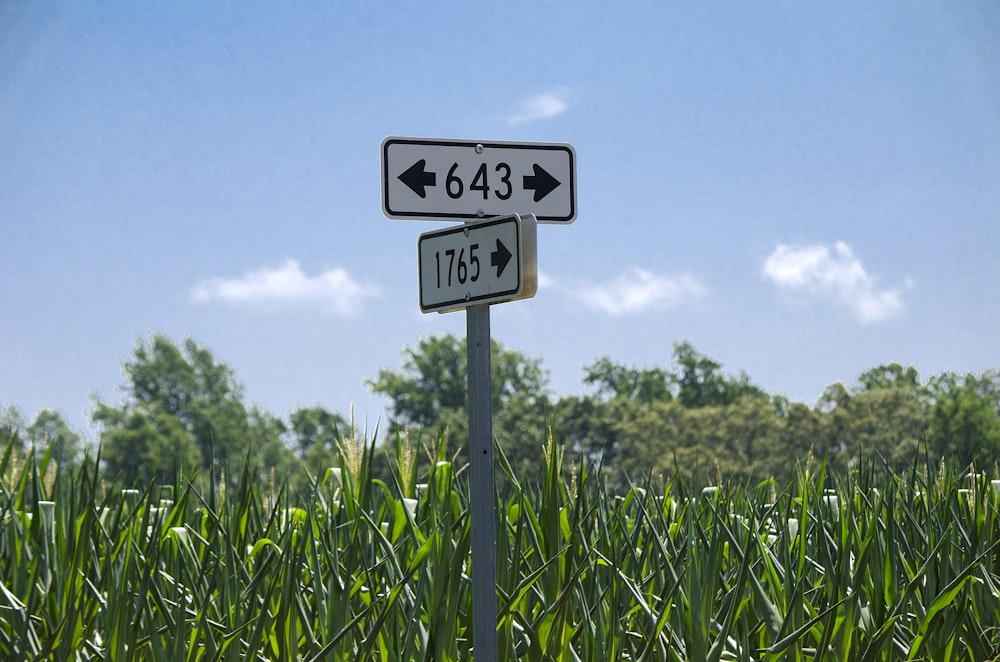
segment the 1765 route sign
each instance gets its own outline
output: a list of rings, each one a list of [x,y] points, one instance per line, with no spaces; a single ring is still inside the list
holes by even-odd
[[[421,312],[447,312],[478,304],[489,304],[533,297],[537,289],[537,259],[536,220],[530,215],[520,217],[514,214],[421,234],[418,240],[419,289]]]
[[[571,223],[576,216],[575,153],[571,145],[560,143],[527,143],[388,137],[381,144],[382,209],[385,215],[393,219],[476,219],[516,213],[534,215],[539,223]]]

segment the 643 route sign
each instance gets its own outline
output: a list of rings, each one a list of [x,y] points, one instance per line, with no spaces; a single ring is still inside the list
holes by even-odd
[[[533,214],[539,223],[571,223],[576,215],[575,153],[571,145],[560,143],[530,143],[389,137],[381,143],[382,208],[385,215],[392,219],[475,219],[516,213]]]
[[[447,312],[478,304],[488,304],[533,297],[537,289],[537,244],[536,219],[532,216],[514,214],[421,234],[418,240],[419,283],[420,305],[422,312]]]

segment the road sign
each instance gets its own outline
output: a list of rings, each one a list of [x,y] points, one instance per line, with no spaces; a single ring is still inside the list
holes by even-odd
[[[530,214],[523,217],[514,214],[421,234],[418,240],[419,289],[420,307],[423,312],[446,312],[461,309],[476,304],[487,304],[533,297],[537,289],[537,262],[536,221]]]
[[[571,145],[559,143],[526,143],[387,137],[381,144],[382,209],[387,217],[395,219],[474,219],[510,214],[533,214],[539,223],[571,223],[576,216],[575,153]]]

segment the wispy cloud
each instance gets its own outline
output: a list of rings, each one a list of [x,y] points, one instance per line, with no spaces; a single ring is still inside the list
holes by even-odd
[[[197,303],[220,302],[239,305],[313,304],[336,314],[349,316],[359,311],[364,299],[380,296],[380,290],[375,286],[357,281],[343,269],[331,269],[311,276],[304,273],[297,261],[288,258],[281,266],[262,268],[235,278],[209,278],[198,283],[190,291],[190,299]]]
[[[538,282],[538,290],[547,289],[558,289],[559,285],[557,281],[551,277],[548,273],[538,270],[537,274]]]
[[[658,309],[671,309],[703,298],[707,293],[707,288],[697,279],[689,275],[667,276],[653,273],[637,267],[631,267],[609,282],[602,284],[588,284],[572,288],[571,292],[573,296],[592,309],[611,315],[633,314]]]
[[[568,91],[564,88],[559,88],[522,99],[513,113],[508,116],[507,121],[509,125],[515,125],[545,119],[559,115],[568,109]]]
[[[860,322],[877,322],[895,317],[903,311],[902,289],[879,288],[875,279],[868,274],[861,262],[845,242],[836,242],[831,249],[824,245],[794,246],[779,244],[764,262],[763,275],[784,290],[802,293],[809,296],[832,298],[849,309]],[[906,286],[912,285],[908,280]]]

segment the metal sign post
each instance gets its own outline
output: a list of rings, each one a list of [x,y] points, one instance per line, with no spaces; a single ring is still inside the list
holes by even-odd
[[[465,220],[464,225],[422,234],[418,240],[419,295],[421,312],[467,310],[468,421],[469,425],[472,610],[472,642],[474,662],[494,662],[498,659],[496,585],[496,518],[492,406],[490,304],[534,297],[538,286],[536,223],[570,224],[576,217],[575,150],[567,144],[387,137],[380,147],[382,211],[390,219]]]
[[[494,456],[493,451],[490,317],[489,304],[477,304],[467,308],[468,415],[469,421],[471,549],[473,636],[474,658],[475,662],[495,662],[497,658],[496,564],[494,523],[495,519]]]
[[[475,662],[495,662],[497,658],[496,554],[495,522],[496,518],[492,408],[490,304],[533,297],[537,288],[537,251],[536,220],[534,216],[512,214],[422,234],[418,239],[418,259],[420,307],[423,312],[447,312],[465,308],[467,315],[467,359],[470,483],[472,609],[473,624],[472,641]]]

